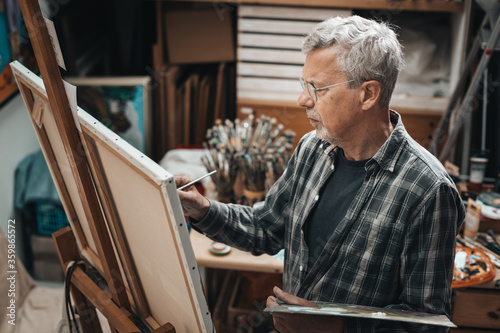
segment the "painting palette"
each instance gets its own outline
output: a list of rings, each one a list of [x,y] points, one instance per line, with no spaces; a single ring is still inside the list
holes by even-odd
[[[456,245],[456,254],[454,272],[453,277],[452,288],[459,288],[466,287],[486,282],[494,278],[496,274],[496,270],[495,267],[488,256],[481,249]]]

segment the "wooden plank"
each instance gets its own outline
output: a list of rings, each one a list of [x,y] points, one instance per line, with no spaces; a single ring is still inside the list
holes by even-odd
[[[239,91],[245,91],[281,92],[294,94],[298,97],[302,93],[302,89],[298,79],[265,78],[241,77],[237,77],[237,86]]]
[[[275,78],[273,74],[273,77],[264,78],[262,77],[237,77],[238,99],[254,98],[259,99],[270,100],[275,99],[276,101],[291,100],[295,101],[299,96],[302,91],[297,79],[290,74],[288,79]],[[395,95],[391,100],[390,107],[396,110],[410,110],[414,114],[433,116],[442,116],[448,102],[448,98],[442,97],[428,97],[422,98],[422,96],[401,96]],[[251,70],[245,69],[246,73]],[[269,73],[273,73],[270,69]],[[263,95],[259,98],[259,94]]]
[[[72,232],[70,227],[65,227],[53,233],[52,237],[55,243],[61,265],[65,271],[69,262],[79,260],[80,256],[74,235]],[[72,288],[71,291],[80,316],[80,321],[83,332],[90,333],[102,333],[102,329],[95,310],[95,307],[86,300],[82,293],[77,288]]]
[[[254,17],[267,18],[290,19],[321,21],[330,17],[341,16],[348,16],[352,14],[352,11],[348,9],[315,8],[311,8],[275,6],[249,5],[245,4],[238,7],[238,17]]]
[[[174,327],[170,323],[166,323],[168,324],[162,325],[162,326],[158,328],[153,330],[151,333],[174,333],[176,332]]]
[[[449,333],[493,333],[493,331],[486,329],[468,328],[451,328],[449,331]]]
[[[282,20],[282,21],[266,19],[260,19],[240,18],[238,21],[238,31],[243,32],[253,32],[272,33],[294,35],[304,35],[310,33],[315,26],[316,26],[318,22],[295,21],[289,20]]]
[[[208,121],[211,119],[213,108],[210,102],[210,96],[215,80],[213,73],[207,72],[200,82],[199,91],[199,96],[197,120],[195,124],[196,128],[194,135],[195,139],[194,144],[198,145],[202,144],[204,140],[207,127],[212,125],[212,121]]]
[[[97,250],[93,241],[92,236],[88,227],[84,229],[82,225],[79,221],[80,217],[85,218],[81,202],[71,200],[70,187],[76,188],[74,181],[66,182],[63,176],[64,169],[60,165],[69,165],[69,162],[63,162],[67,158],[62,151],[63,156],[59,162],[56,156],[55,147],[56,143],[51,143],[51,137],[57,139],[58,132],[54,124],[52,129],[47,130],[47,125],[50,129],[52,123],[54,122],[51,116],[52,112],[48,104],[47,97],[44,95],[45,91],[33,90],[33,83],[29,81],[29,76],[21,76],[19,69],[21,67],[17,62],[11,65],[23,98],[30,114],[35,131],[55,185],[62,202],[63,207],[79,243],[82,251],[86,258],[102,272],[102,264],[100,259],[97,254]],[[46,103],[43,107],[47,109],[47,114],[45,120],[45,124],[41,118],[42,126],[38,126],[34,112],[35,106]],[[40,80],[37,76],[36,79]]]
[[[261,34],[242,32],[238,34],[238,46],[262,47],[273,48],[293,49],[297,50],[301,50],[302,44],[304,40],[303,36],[272,35]]]
[[[256,91],[241,90],[237,89],[237,100],[244,99],[252,99],[260,102],[261,101],[275,102],[278,106],[284,102],[296,102],[299,96],[298,94],[289,93],[283,92]]]
[[[19,4],[22,12],[36,59],[45,88],[64,146],[65,152],[70,162],[70,167],[73,173],[82,201],[87,203],[85,210],[98,250],[98,254],[102,261],[103,272],[108,283],[109,289],[114,300],[122,306],[130,308],[127,296],[124,291],[122,278],[116,274],[118,267],[112,246],[99,203],[93,185],[85,158],[81,153],[81,143],[70,108],[67,96],[56,60],[46,25],[41,12],[38,0],[20,0]]]
[[[238,98],[237,103],[238,108],[245,106],[252,108],[271,108],[275,107],[277,103],[272,101],[267,101],[251,99],[239,99]],[[280,107],[286,108],[288,110],[296,111],[305,112],[305,108],[298,106],[296,102],[286,102],[284,103],[279,103]]]
[[[226,63],[224,62],[219,65],[216,81],[215,98],[214,115],[213,120],[218,119],[225,119],[225,107],[224,100],[225,102],[224,94],[226,82],[224,82],[224,72],[226,67]],[[206,124],[209,126],[212,124]]]
[[[176,84],[175,91],[175,103],[174,107],[175,115],[175,136],[176,148],[183,142],[183,138],[184,112],[184,95],[185,91],[184,82],[185,81],[179,80],[178,84]]]
[[[264,77],[285,78],[297,80],[301,76],[302,72],[302,65],[289,65],[273,64],[253,63],[239,62],[237,65],[238,76],[253,76]]]
[[[180,116],[176,114],[176,95],[177,83],[181,74],[181,68],[178,66],[172,66],[167,70],[166,77],[166,98],[167,102],[166,107],[163,111],[166,115],[167,127],[167,149],[169,150],[177,148],[178,143],[176,134],[178,133],[177,126],[177,120]]]
[[[43,109],[44,111],[43,102],[40,100],[36,102],[32,110],[32,118],[38,127],[40,128],[42,127]]]
[[[279,50],[253,49],[251,48],[239,48],[237,54],[238,61],[265,62],[271,63],[292,64],[303,65],[305,61],[306,56],[299,51]]]
[[[199,93],[200,85],[200,73],[196,72],[191,73],[192,81],[191,104],[190,111],[191,109],[191,120],[189,124],[190,142],[188,143],[192,144],[195,143],[195,135],[197,128],[197,123],[196,123],[198,112],[200,102],[198,97]]]
[[[153,66],[153,77],[154,81],[152,85],[153,92],[152,92],[154,104],[153,109],[152,116],[155,120],[153,123],[153,146],[154,153],[153,155],[155,160],[160,160],[167,150],[167,144],[166,135],[167,131],[165,127],[166,121],[164,118],[165,114],[166,102],[165,86],[166,58],[165,42],[164,31],[163,12],[165,5],[164,1],[156,0],[156,42],[153,46],[152,50]]]
[[[183,124],[182,129],[183,137],[182,144],[190,144],[191,139],[191,135],[190,130],[192,118],[192,96],[194,76],[189,74],[189,77],[185,80],[184,85],[184,94],[183,98],[184,98],[183,120]]]
[[[112,327],[113,327],[121,333],[138,333],[142,331],[128,318],[127,314],[114,303],[113,300],[106,296],[104,292],[92,281],[80,267],[77,267],[73,273],[72,283],[107,319]]]
[[[65,270],[70,261],[79,260],[80,258],[80,254],[76,242],[74,235],[70,227],[65,227],[59,230],[58,230],[51,235],[55,243],[58,254],[62,268]]]
[[[121,231],[113,221],[119,221],[119,217],[117,208],[114,204],[113,198],[109,196],[110,192],[109,187],[97,148],[95,140],[86,127],[83,128],[84,142],[85,150],[96,157],[89,161],[93,172],[101,200],[101,203],[109,221],[109,227],[112,234],[121,263],[128,277],[127,281],[134,297],[135,306],[143,318],[149,317],[149,310],[137,277],[130,275],[137,270],[131,260],[129,254],[125,251],[128,247],[125,241]]]
[[[403,10],[414,11],[454,12],[463,12],[464,6],[463,2],[444,0],[435,0],[431,1],[425,0],[358,0],[354,1],[350,0],[308,0],[307,2],[303,0],[238,0],[238,4],[252,4],[275,5],[281,5],[305,7],[351,8],[354,9],[377,9],[385,11],[389,14],[393,12],[398,12]],[[213,0],[184,0],[184,2],[208,2],[213,3]],[[227,0],[221,0],[220,3],[232,3],[235,1]],[[174,0],[163,0],[166,1],[176,1]]]
[[[167,84],[166,81],[167,65],[164,65],[154,70],[157,76],[157,84],[155,90],[155,100],[157,104],[155,109],[156,115],[154,124],[156,141],[156,159],[158,160],[162,158],[168,149],[168,137],[169,133],[168,131],[167,106],[167,99],[166,88]]]
[[[166,61],[166,56],[165,43],[163,13],[165,5],[164,6],[164,1],[156,0],[156,42],[153,46],[153,65],[155,71],[159,70],[164,64]]]
[[[436,115],[436,114],[443,115],[448,105],[449,101],[449,97],[441,97],[423,96],[400,94],[393,94],[392,98],[390,103],[391,107],[398,109],[407,109],[422,110],[426,113],[430,112]]]

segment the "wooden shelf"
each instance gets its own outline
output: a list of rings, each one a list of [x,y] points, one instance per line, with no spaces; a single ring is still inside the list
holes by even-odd
[[[237,99],[237,117],[243,119],[247,117],[249,112],[253,112],[256,117],[263,115],[275,118],[287,128],[294,130],[296,135],[293,141],[294,148],[302,136],[307,133],[313,130],[306,116],[305,109],[292,102],[264,100]],[[424,147],[428,147],[432,139],[432,136],[442,116],[444,110],[434,109],[426,109],[395,106],[392,108],[397,111],[401,116],[406,129],[411,136]]]
[[[218,1],[222,3],[249,4],[276,5],[305,6],[312,7],[346,8],[357,9],[374,9],[385,10],[389,13],[403,11],[422,11],[445,12],[461,12],[465,9],[463,2],[440,0],[429,1],[427,0],[359,0],[355,1],[349,0],[310,0],[308,1],[298,0],[237,0],[235,1]],[[185,0],[176,2],[207,2],[214,3],[213,0]],[[172,0],[162,0],[164,1],[173,2]]]
[[[391,103],[391,108],[402,114],[407,114],[425,116],[442,116],[447,105],[447,98],[443,98],[444,101],[440,102],[441,105],[433,107],[429,104],[424,104],[422,107],[422,100],[419,101],[420,104],[413,104],[416,106],[411,107],[409,103],[404,104],[399,102],[395,103]],[[242,98],[237,100],[237,107],[239,108],[243,107],[254,108],[260,107],[269,108],[273,108],[291,111],[300,111],[305,112],[304,108],[297,105],[297,103],[288,101],[266,100],[244,99]],[[412,96],[413,101],[414,100],[422,97]]]

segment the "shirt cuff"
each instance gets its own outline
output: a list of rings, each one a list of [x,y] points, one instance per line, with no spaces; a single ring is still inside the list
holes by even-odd
[[[189,216],[188,220],[192,228],[210,237],[216,235],[223,227],[223,223],[217,223],[217,220],[219,220],[223,214],[223,212],[227,209],[224,204],[214,200],[208,199],[210,203],[210,207],[208,212],[202,220],[198,221],[190,217]]]

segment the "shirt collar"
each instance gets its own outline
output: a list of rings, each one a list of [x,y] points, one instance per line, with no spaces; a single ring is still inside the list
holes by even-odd
[[[393,172],[404,145],[403,144],[406,140],[405,133],[406,131],[401,120],[401,116],[394,110],[390,110],[390,119],[394,127],[394,129],[389,137],[386,141],[373,157],[366,163],[368,168],[372,160],[378,164],[380,168],[388,171]],[[338,146],[332,144],[325,140],[322,140],[321,146],[325,153],[331,157],[334,159],[338,151]]]

